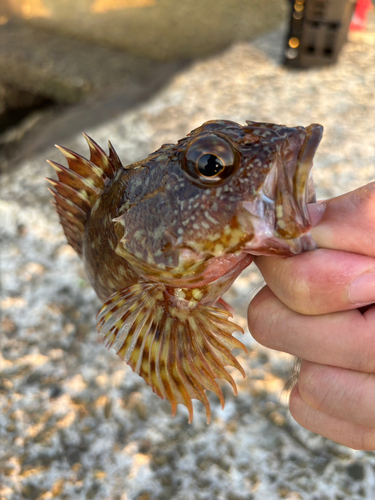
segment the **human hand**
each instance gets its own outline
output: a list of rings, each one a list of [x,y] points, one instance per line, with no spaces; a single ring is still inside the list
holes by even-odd
[[[295,420],[306,428],[327,438],[356,449],[375,450],[375,305],[359,310],[363,306],[375,303],[375,182],[336,198],[308,206],[314,224],[311,233],[319,249],[286,259],[259,256],[254,259],[268,285],[253,298],[248,311],[248,321],[250,330],[255,339],[265,346],[289,353],[302,359],[298,382],[290,393],[290,411]]]

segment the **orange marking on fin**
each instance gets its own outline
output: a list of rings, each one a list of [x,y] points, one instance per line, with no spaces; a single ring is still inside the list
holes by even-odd
[[[215,378],[221,378],[226,380],[232,385],[235,395],[237,390],[234,380],[224,367],[228,365],[236,367],[244,376],[244,370],[230,351],[239,347],[246,349],[232,334],[241,328],[227,320],[228,312],[200,304],[192,308],[188,306],[188,302],[164,294],[164,286],[157,283],[140,283],[126,288],[111,296],[98,313],[97,320],[97,328],[108,346],[113,345],[117,353],[130,364],[133,370],[140,374],[157,395],[170,401],[173,416],[179,403],[184,404],[189,410],[189,423],[193,418],[192,398],[200,400],[205,407],[208,423],[211,417],[211,409],[205,390],[211,390],[216,394],[224,408],[224,398]],[[114,324],[119,329],[114,333]]]

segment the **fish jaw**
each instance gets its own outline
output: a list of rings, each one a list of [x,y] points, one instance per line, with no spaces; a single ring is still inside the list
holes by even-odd
[[[317,124],[312,124],[303,130],[299,130],[290,134],[280,142],[278,155],[275,160],[275,167],[271,175],[252,201],[245,201],[241,204],[244,210],[240,213],[241,225],[244,231],[253,233],[254,237],[246,243],[244,250],[254,255],[277,255],[288,256],[315,249],[316,245],[310,234],[311,222],[307,208],[307,203],[315,201],[315,192],[311,174],[313,158],[322,137],[323,127]]]
[[[230,285],[243,270],[251,264],[252,258],[249,252],[227,253],[217,257],[206,258],[190,249],[185,249],[181,254],[181,259],[183,263],[185,259],[196,262],[193,266],[188,268],[186,272],[181,274],[180,278],[168,271],[161,270],[141,260],[129,253],[120,245],[115,251],[127,261],[143,280],[157,282],[171,287],[180,288],[192,288],[201,287],[224,278],[225,280],[230,279],[230,284],[225,288],[228,289]]]
[[[231,286],[243,270],[251,264],[253,257],[249,254],[244,252],[237,256],[232,254],[225,256],[211,259],[208,261],[206,270],[200,277],[199,281],[193,285],[188,280],[184,282],[180,280],[179,285],[175,282],[166,288],[173,290],[172,294],[178,296],[185,295],[188,301],[195,297],[201,303],[207,305],[214,305]]]

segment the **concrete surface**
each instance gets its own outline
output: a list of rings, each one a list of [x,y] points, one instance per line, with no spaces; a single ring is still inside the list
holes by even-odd
[[[235,41],[250,40],[279,26],[281,21],[287,10],[287,1],[271,0],[209,0],[190,0],[186,2],[176,2],[172,0],[64,0],[4,0],[0,7],[0,22],[16,17],[31,25],[84,40],[120,48],[131,54],[160,60],[171,59],[191,59],[208,55],[223,49]]]
[[[375,453],[352,451],[304,430],[289,416],[283,387],[291,372],[292,360],[286,355],[265,349],[253,342],[248,332],[244,338],[250,353],[237,355],[247,374],[245,381],[234,373],[240,390],[236,398],[225,384],[226,406],[222,411],[215,396],[210,395],[214,418],[207,428],[203,407],[197,401],[193,425],[188,425],[186,408],[179,407],[175,418],[170,417],[170,406],[153,394],[147,385],[110,351],[97,342],[94,324],[99,302],[86,281],[81,262],[66,243],[52,206],[43,177],[52,173],[44,158],[62,159],[50,148],[2,174],[0,182],[1,268],[2,273],[0,462],[2,469],[0,496],[2,500],[36,499],[161,500],[372,500],[375,496]],[[353,36],[335,67],[291,72],[278,65],[283,37],[281,30],[251,43],[239,43],[220,55],[197,62],[178,74],[149,100],[102,124],[84,129],[104,147],[109,137],[125,164],[140,159],[163,143],[175,141],[207,119],[224,118],[242,122],[246,119],[296,125],[317,122],[325,126],[324,138],[317,154],[314,169],[319,198],[331,197],[375,179],[374,97],[375,79],[375,25],[373,11],[368,32]],[[247,269],[227,295],[236,310],[236,322],[245,326],[245,311],[254,287],[261,279],[254,268]],[[87,155],[82,137],[74,133],[64,144]]]
[[[92,93],[104,90],[111,91],[113,87],[121,85],[125,88],[129,85],[152,79],[156,68],[168,68],[168,64],[161,65],[146,58],[133,56],[121,50],[99,45],[50,32],[34,26],[29,26],[13,19],[0,27],[0,81],[12,86],[34,94],[43,96],[60,103],[77,103]]]
[[[269,0],[266,5],[259,0],[236,0],[232,2],[205,0],[176,4],[170,0],[82,0],[78,1],[42,0],[1,0],[0,5],[0,171],[8,159],[12,162],[17,160],[17,154],[23,147],[20,143],[41,119],[45,121],[64,112],[67,104],[76,104],[94,96],[94,101],[112,99],[112,95],[120,87],[130,101],[139,102],[137,92],[141,86],[147,92],[158,87],[157,82],[165,82],[174,71],[193,59],[220,51],[236,40],[250,40],[277,27],[286,13],[287,3]],[[3,137],[3,130],[11,132]],[[19,121],[23,121],[19,127],[14,127]],[[29,114],[27,121],[21,119]]]

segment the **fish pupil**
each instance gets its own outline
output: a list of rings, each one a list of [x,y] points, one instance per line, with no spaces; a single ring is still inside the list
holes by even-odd
[[[219,174],[224,168],[224,164],[220,158],[213,154],[203,154],[198,160],[197,164],[197,168],[200,174],[206,177],[213,177]]]

